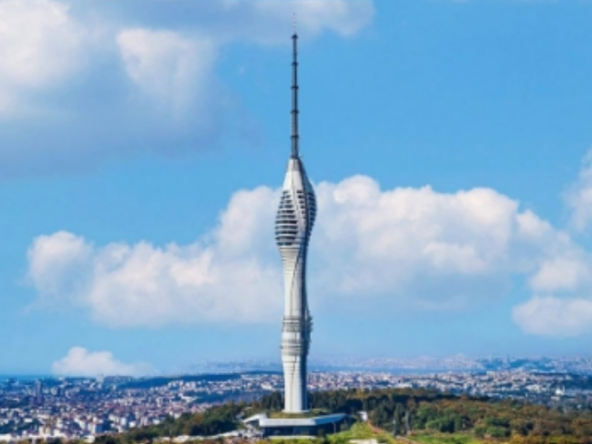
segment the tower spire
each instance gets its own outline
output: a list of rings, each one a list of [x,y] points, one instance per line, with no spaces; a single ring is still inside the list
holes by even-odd
[[[291,147],[291,158],[299,158],[299,148],[298,115],[299,114],[298,107],[298,72],[297,49],[297,42],[298,38],[296,30],[295,17],[294,18],[293,26],[294,30],[292,37],[293,45],[292,79],[292,107],[291,116],[292,124]]]

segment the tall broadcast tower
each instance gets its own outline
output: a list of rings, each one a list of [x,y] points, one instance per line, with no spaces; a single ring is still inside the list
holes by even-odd
[[[285,178],[279,208],[277,213],[275,231],[276,240],[282,259],[284,275],[284,295],[285,303],[282,333],[281,350],[285,389],[285,413],[299,413],[308,410],[307,389],[307,359],[312,328],[312,319],[308,307],[306,285],[306,265],[308,245],[316,214],[316,201],[314,191],[305,171],[304,165],[300,157],[298,123],[298,89],[297,34],[294,32],[293,39],[291,137],[291,153]]]

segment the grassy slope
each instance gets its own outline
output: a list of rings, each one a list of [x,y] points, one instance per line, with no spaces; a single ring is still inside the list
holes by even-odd
[[[480,440],[472,436],[464,434],[442,434],[441,433],[412,435],[409,439],[396,439],[390,433],[372,426],[366,423],[355,423],[350,430],[329,436],[328,439],[331,444],[346,444],[353,439],[376,439],[379,443],[394,444],[410,444],[414,443],[423,444],[483,444],[488,441]]]
[[[412,436],[411,439],[415,442],[425,444],[482,444],[487,441],[480,440],[472,436],[458,433],[454,434],[441,434],[421,434]]]
[[[376,439],[379,443],[394,444],[398,444],[402,442],[396,439],[390,434],[383,430],[371,427],[368,423],[356,423],[347,431],[328,436],[328,439],[331,444],[346,444],[353,439],[359,440],[360,439]]]
[[[322,439],[273,439],[269,441],[272,444],[319,444],[328,441],[331,444],[348,444],[351,439],[377,439],[378,443],[389,444],[406,444],[401,441],[395,439],[387,433],[381,430],[374,429],[369,425],[365,423],[355,423],[349,430],[332,435],[327,436],[327,441]]]

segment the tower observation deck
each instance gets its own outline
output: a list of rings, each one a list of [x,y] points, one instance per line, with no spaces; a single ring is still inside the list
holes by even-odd
[[[298,119],[299,115],[298,104],[298,85],[297,34],[292,35],[293,49],[292,76],[291,145],[291,153],[285,178],[279,207],[277,212],[275,228],[275,238],[282,258],[284,281],[284,313],[282,329],[281,351],[285,390],[285,402],[284,411],[290,413],[299,413],[308,410],[307,387],[307,363],[312,327],[312,319],[308,306],[306,286],[306,266],[308,245],[316,215],[316,197],[300,156]]]

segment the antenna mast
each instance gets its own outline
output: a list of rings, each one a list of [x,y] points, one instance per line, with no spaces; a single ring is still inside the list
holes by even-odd
[[[291,149],[291,158],[299,158],[299,140],[298,113],[299,115],[298,106],[298,80],[297,73],[298,69],[297,52],[297,40],[298,38],[296,30],[296,19],[294,13],[293,20],[293,33],[292,37],[293,45],[292,79],[292,109],[291,113],[292,123],[292,131],[291,140],[292,144]]]

